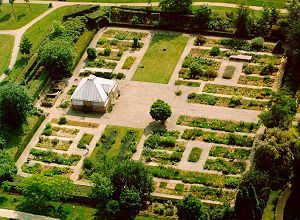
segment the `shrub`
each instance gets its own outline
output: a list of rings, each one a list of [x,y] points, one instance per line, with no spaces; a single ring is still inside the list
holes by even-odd
[[[94,135],[85,133],[81,138],[77,146],[77,147],[82,149],[86,149],[86,145],[89,145],[93,138],[93,136]]]
[[[182,90],[177,90],[176,92],[175,90],[175,95],[178,96],[182,95]]]
[[[236,68],[235,66],[226,66],[226,67],[223,74],[222,78],[227,79],[232,79],[233,76]]]
[[[220,48],[218,47],[213,47],[210,51],[210,55],[213,56],[218,56],[220,53]]]
[[[217,98],[214,96],[206,94],[200,94],[192,93],[188,95],[188,99],[196,99],[200,101],[200,103],[211,105],[215,105],[217,101]]]
[[[117,72],[116,79],[120,79],[118,80],[123,79],[127,76],[123,73],[119,72],[118,74]]]
[[[264,47],[264,39],[262,37],[259,37],[252,39],[250,45],[251,45],[251,49],[259,51],[260,50]]]
[[[177,185],[176,183],[175,190],[176,191],[183,191],[184,187],[184,184],[178,183]]]
[[[229,102],[228,106],[234,108],[238,106],[242,105],[242,98],[240,97],[233,96],[229,101]]]
[[[109,48],[105,48],[103,52],[104,57],[105,56],[109,56],[111,53],[111,49]]]
[[[237,188],[239,186],[240,182],[240,180],[236,178],[229,177],[225,179],[224,182],[225,187],[230,188]]]
[[[278,68],[274,66],[275,65],[269,63],[269,64],[264,65],[261,70],[260,74],[263,75],[271,75],[273,73],[278,71]]]
[[[59,118],[58,124],[66,124],[67,122],[67,121],[66,117],[62,116]]]
[[[97,55],[96,49],[91,47],[87,48],[87,54],[89,59],[96,59]]]

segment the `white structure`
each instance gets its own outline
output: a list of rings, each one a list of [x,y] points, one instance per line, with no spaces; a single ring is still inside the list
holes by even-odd
[[[116,81],[102,78],[94,76],[95,75],[90,75],[90,76],[83,78],[80,82],[78,86],[71,97],[72,107],[75,109],[88,111],[105,112],[111,108],[113,99],[118,97],[118,85]]]

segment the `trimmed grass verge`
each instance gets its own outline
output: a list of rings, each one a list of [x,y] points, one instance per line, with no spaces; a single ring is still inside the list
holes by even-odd
[[[139,81],[159,83],[163,83],[167,84],[169,81],[180,57],[186,45],[188,38],[182,35],[178,35],[155,34],[147,51],[139,66],[138,70],[137,70],[132,79],[132,80]]]
[[[14,43],[14,36],[10,35],[0,35],[0,61],[1,59],[0,66],[0,76],[1,76],[6,68],[8,68],[10,62],[13,49]]]

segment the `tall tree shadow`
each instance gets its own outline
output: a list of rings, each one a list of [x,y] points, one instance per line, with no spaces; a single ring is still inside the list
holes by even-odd
[[[3,22],[10,20],[11,16],[11,14],[5,14],[5,15],[0,17],[0,23]]]

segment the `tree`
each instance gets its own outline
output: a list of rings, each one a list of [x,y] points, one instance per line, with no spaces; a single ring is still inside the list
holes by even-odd
[[[210,21],[211,20],[212,12],[211,8],[210,8],[206,6],[201,6],[196,10],[195,17],[196,15],[195,21],[196,19],[197,24],[199,27],[199,29],[203,30],[207,28]]]
[[[161,0],[159,4],[159,7],[161,7],[163,11],[167,12],[182,13],[182,14],[189,13],[191,10],[192,0]]]
[[[300,5],[299,1],[295,0],[289,0],[286,6],[288,11],[287,22],[288,26],[286,28],[285,35],[287,43],[287,49],[286,51],[291,62],[293,70],[293,74],[296,81],[299,82],[300,80],[300,70],[299,66],[300,60]]]
[[[91,197],[99,201],[98,210],[98,215],[103,219],[126,219],[136,215],[141,208],[143,201],[145,201],[145,197],[150,195],[153,191],[153,177],[144,165],[143,163],[135,161],[129,160],[125,160],[118,164],[114,168],[109,175],[104,177],[102,174],[94,174],[92,179],[94,184],[93,185]]]
[[[238,191],[235,203],[235,209],[237,217],[238,220],[260,220],[262,215],[262,211],[261,211],[259,202],[257,198],[256,192],[252,184],[251,183],[249,187],[241,187]]]
[[[30,113],[32,109],[32,100],[29,96],[25,90],[24,86],[17,85],[10,83],[8,83],[0,87],[0,123],[6,124],[8,127],[14,130],[19,129],[22,124],[27,121],[27,117]]]
[[[150,109],[150,114],[154,120],[163,122],[164,123],[172,114],[171,108],[169,104],[168,104],[162,100],[158,99],[152,105]]]
[[[268,129],[265,135],[264,140],[257,142],[255,148],[255,152],[253,162],[255,169],[265,172],[272,178],[270,185],[277,188],[283,186],[287,182],[292,171],[292,166],[294,162],[294,155],[298,147],[299,143],[299,136],[294,129],[286,130],[281,130],[278,128],[271,128],[273,129]]]
[[[45,66],[50,72],[53,78],[59,78],[67,74],[69,74],[74,63],[75,57],[74,49],[72,43],[62,39],[56,39],[54,40],[49,42],[44,45],[39,53],[40,59],[41,64]]]
[[[185,197],[182,201],[180,201],[176,204],[177,210],[177,212],[179,219],[189,220],[193,220],[206,219],[205,212],[202,206],[202,204],[200,200],[193,196],[194,195],[189,194],[189,195]]]
[[[0,182],[6,181],[10,181],[14,178],[13,177],[17,172],[17,168],[14,161],[10,156],[8,152],[3,150],[0,150]]]
[[[68,178],[64,176],[59,175],[49,176],[45,176],[38,174],[28,178],[25,178],[19,186],[25,199],[24,204],[31,207],[31,210],[35,210],[37,213],[42,212],[46,209],[53,206],[53,202],[61,203],[67,199],[71,197],[74,186],[73,182]]]
[[[16,16],[14,8],[14,4],[15,0],[9,0],[9,4],[11,4],[12,12],[15,18],[16,18]]]
[[[269,102],[269,110],[264,112],[259,115],[260,120],[262,121],[265,126],[270,127],[270,128],[279,126],[281,128],[288,128],[290,125],[295,114],[296,114],[296,110],[297,104],[295,98],[289,93],[283,90],[273,94]]]
[[[33,43],[25,36],[21,42],[20,45],[20,52],[23,54],[30,55],[30,53]]]
[[[243,4],[240,4],[239,8],[238,8],[235,20],[236,31],[235,34],[240,37],[247,37],[249,33],[249,17],[250,11],[249,7],[242,3]]]
[[[28,5],[30,11],[31,11],[30,0],[24,0]]]

